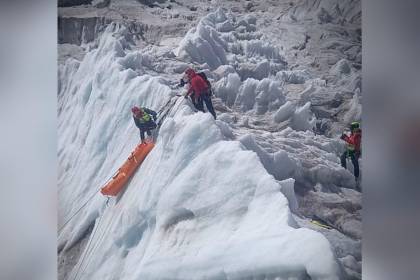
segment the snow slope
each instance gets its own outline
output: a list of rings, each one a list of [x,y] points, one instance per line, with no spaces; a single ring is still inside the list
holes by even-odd
[[[191,111],[185,107],[172,118],[167,120],[161,130],[157,145],[134,178],[119,201],[104,211],[100,230],[97,235],[106,234],[103,240],[92,240],[97,249],[91,255],[91,261],[85,276],[89,279],[203,279],[242,279],[248,277],[267,277],[271,279],[278,277],[291,277],[302,278],[308,275],[314,279],[338,279],[339,271],[328,242],[321,234],[305,229],[297,229],[289,210],[287,200],[281,192],[284,183],[277,181],[265,171],[255,154],[246,150],[236,141],[223,141],[223,137],[211,117],[200,113],[190,115]]]
[[[266,277],[266,279],[285,278],[339,279],[340,270],[329,243],[322,234],[298,227],[291,215],[286,197],[282,193],[293,181],[278,181],[266,171],[255,153],[247,150],[239,141],[226,141],[219,127],[209,114],[195,113],[187,102],[181,97],[161,128],[156,146],[128,185],[125,193],[106,207],[102,196],[98,193],[79,216],[63,229],[59,236],[60,247],[71,248],[83,235],[96,218],[95,228],[84,253],[70,275],[70,279],[234,279]],[[139,138],[130,116],[130,107],[136,103],[157,110],[170,98],[172,93],[166,82],[157,75],[146,74],[148,68],[142,64],[144,53],[129,50],[124,36],[125,28],[112,23],[100,38],[97,47],[88,52],[80,63],[70,59],[60,69],[59,116],[59,190],[61,222],[110,177],[136,144]]]

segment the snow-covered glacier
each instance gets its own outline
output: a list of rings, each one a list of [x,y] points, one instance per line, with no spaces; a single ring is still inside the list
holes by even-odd
[[[195,113],[184,98],[179,97],[170,116],[163,123],[155,147],[128,185],[126,191],[107,206],[100,192],[81,215],[85,217],[66,227],[60,235],[60,243],[69,246],[81,236],[93,220],[97,221],[89,250],[72,272],[77,279],[235,279],[266,277],[270,279],[295,277],[299,279],[309,276],[313,279],[338,279],[339,269],[328,242],[321,234],[304,228],[297,228],[289,209],[287,199],[281,192],[283,187],[293,183],[293,179],[278,182],[265,170],[256,154],[245,149],[239,141],[226,141],[217,124],[209,114]],[[60,170],[59,183],[60,213],[70,214],[105,182],[115,171],[139,140],[137,129],[133,125],[130,111],[131,105],[140,104],[158,111],[171,96],[171,88],[159,80],[159,76],[139,75],[132,69],[124,67],[121,62],[131,56],[131,52],[123,47],[124,36],[119,26],[113,25],[101,37],[98,47],[88,52],[80,64],[70,60],[60,70],[62,74],[59,110],[59,150]]]
[[[287,94],[286,83],[301,84],[305,87],[319,89],[324,83],[304,70],[289,70],[282,51],[265,40],[256,31],[254,16],[238,18],[219,9],[204,17],[181,38],[172,39],[179,44],[150,45],[140,48],[133,43],[132,31],[125,24],[109,23],[94,41],[83,45],[85,54],[79,59],[69,58],[59,66],[58,81],[58,144],[59,252],[63,263],[58,275],[62,279],[320,279],[345,279],[340,257],[332,247],[331,238],[302,225],[302,217],[295,215],[298,208],[294,184],[317,184],[327,188],[353,187],[351,174],[340,167],[335,153],[342,148],[342,143],[313,133],[316,119],[310,108],[311,103],[303,98],[297,102]],[[139,142],[139,133],[133,122],[130,109],[134,105],[141,105],[159,112],[169,110],[158,132],[155,146],[119,196],[108,200],[99,193],[99,189],[115,172]],[[184,89],[175,86],[188,65],[204,70],[214,86],[218,119],[214,120],[210,114],[196,111],[188,100],[179,95]],[[351,111],[358,111],[360,106],[355,95]],[[256,129],[255,120],[263,124],[266,132]],[[348,248],[353,241],[337,240]]]

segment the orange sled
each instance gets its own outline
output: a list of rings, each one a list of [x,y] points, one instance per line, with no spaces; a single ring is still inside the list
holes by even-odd
[[[105,186],[101,188],[101,194],[108,196],[116,196],[120,192],[141,163],[143,162],[147,155],[154,147],[154,143],[150,142],[145,144],[139,144],[124,163],[118,170],[116,174]]]

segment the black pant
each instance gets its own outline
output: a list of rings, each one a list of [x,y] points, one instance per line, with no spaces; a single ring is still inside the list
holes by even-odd
[[[208,111],[213,115],[214,119],[216,119],[216,115],[212,102],[211,97],[208,93],[204,93],[202,94],[201,94],[197,101],[196,106],[197,109],[203,112],[205,112],[204,110],[204,106],[203,102],[205,103]]]
[[[152,134],[151,130],[140,129],[140,137],[142,142],[143,142],[145,138],[145,134],[146,132],[149,137],[153,136],[152,135]]]
[[[358,161],[359,155],[353,152],[351,152],[345,151],[340,158],[342,167],[346,168],[346,160],[347,156],[350,157],[351,160],[354,167],[354,175],[357,179],[359,176],[359,165]]]
[[[152,132],[151,131],[157,127],[157,123],[156,125],[155,121],[150,120],[150,121],[146,123],[139,127],[140,133],[140,137],[142,141],[144,141],[145,135],[146,132],[149,137],[152,136]]]
[[[196,99],[194,93],[193,93],[189,96],[191,101],[195,108],[197,108],[197,104]]]

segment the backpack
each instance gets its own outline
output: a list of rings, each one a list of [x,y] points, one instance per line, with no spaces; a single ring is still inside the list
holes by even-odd
[[[211,84],[208,79],[205,73],[203,72],[198,72],[197,74],[205,81],[208,86],[209,90],[209,94],[211,97],[212,93],[212,89]]]

